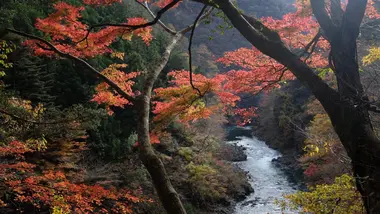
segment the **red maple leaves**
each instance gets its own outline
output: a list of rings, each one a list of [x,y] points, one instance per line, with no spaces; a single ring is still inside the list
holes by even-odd
[[[134,36],[140,37],[148,45],[152,38],[151,33],[151,27],[140,28],[135,30],[130,30],[126,27],[120,27],[106,26],[96,31],[88,31],[91,30],[89,26],[81,21],[81,12],[86,8],[82,7],[76,7],[64,2],[59,2],[53,5],[57,12],[51,14],[46,18],[36,20],[36,28],[45,33],[45,35],[50,37],[53,43],[57,49],[65,53],[80,57],[94,57],[105,53],[109,53],[112,51],[109,47],[116,39],[120,37],[129,41]],[[33,47],[36,55],[54,55],[54,52],[48,49],[50,48],[31,40],[25,43]],[[138,25],[146,23],[146,19],[138,17],[128,18],[125,24],[132,25]]]
[[[134,196],[130,191],[123,189],[110,188],[106,189],[100,185],[88,186],[90,185],[72,183],[63,172],[50,170],[39,173],[36,165],[23,161],[25,159],[24,154],[36,152],[37,148],[30,147],[30,145],[19,141],[11,141],[8,145],[0,146],[0,157],[7,157],[7,162],[0,163],[0,176],[8,187],[8,191],[14,198],[14,200],[20,203],[33,205],[37,209],[48,209],[52,211],[59,211],[62,213],[132,213],[132,204],[144,201],[150,202],[150,200]],[[0,200],[0,206],[8,206],[5,202]]]
[[[211,78],[198,74],[194,74],[194,85],[196,90],[189,85],[189,76],[187,71],[177,71],[169,73],[173,80],[170,87],[155,89],[154,111],[156,115],[153,121],[157,123],[164,123],[176,119],[185,123],[209,117],[213,112],[220,111],[231,114],[237,114],[243,116],[242,122],[249,122],[254,113],[254,109],[234,109],[240,99],[239,94],[248,93],[254,94],[280,87],[283,82],[294,79],[294,75],[279,63],[254,48],[242,48],[226,53],[217,61],[227,66],[238,67],[224,74],[218,74]],[[133,30],[121,27],[104,26],[95,31],[89,32],[89,26],[82,22],[81,12],[86,8],[76,7],[64,2],[57,2],[55,6],[56,12],[44,19],[37,19],[36,27],[48,35],[59,50],[80,57],[92,57],[112,51],[109,46],[114,42],[116,38],[131,39],[133,35],[139,37],[148,44],[152,39],[150,26]],[[284,44],[298,54],[306,62],[314,68],[325,68],[328,64],[326,52],[329,48],[329,43],[321,37],[312,50],[303,50],[319,31],[319,26],[314,18],[308,1],[297,1],[295,5],[296,9],[294,13],[288,13],[278,20],[271,17],[265,17],[261,19],[264,24],[279,34]],[[132,87],[135,83],[132,79],[137,76],[139,72],[126,73],[120,69],[126,66],[113,64],[102,73],[112,80],[130,96],[135,96],[139,92],[133,92]],[[110,113],[110,106],[122,107],[132,103],[114,92],[106,83],[102,83],[96,87],[97,93],[92,100],[98,103],[105,103]],[[84,0],[85,4],[94,6],[114,4],[122,2],[118,0]],[[53,53],[44,46],[28,41],[34,48],[36,54],[52,55]],[[368,4],[367,14],[368,18],[380,18],[375,6],[375,2],[371,0]],[[137,17],[128,19],[126,23],[130,25],[137,25],[148,22],[142,18]],[[172,0],[161,0],[156,2],[146,1],[161,7],[166,6]],[[217,100],[216,102],[207,102],[210,96]]]

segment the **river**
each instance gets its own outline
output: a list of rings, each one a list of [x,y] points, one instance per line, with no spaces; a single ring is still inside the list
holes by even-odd
[[[243,201],[238,203],[236,206],[234,214],[282,214],[281,209],[273,202],[277,198],[281,198],[283,194],[292,193],[296,191],[297,187],[289,183],[284,173],[272,163],[272,160],[280,156],[278,152],[268,147],[264,142],[253,137],[237,137],[240,139],[236,141],[229,141],[232,143],[236,143],[245,147],[247,156],[247,161],[237,163],[238,166],[249,173],[250,183],[254,189],[255,192],[250,195]],[[285,211],[286,214],[296,213],[297,212]]]

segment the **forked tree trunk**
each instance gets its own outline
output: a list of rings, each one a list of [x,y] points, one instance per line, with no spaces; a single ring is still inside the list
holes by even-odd
[[[332,47],[331,58],[333,62],[337,79],[340,96],[334,99],[335,108],[325,108],[332,122],[333,126],[348,154],[351,159],[352,167],[358,190],[361,194],[367,213],[374,214],[380,213],[380,141],[374,132],[371,122],[368,110],[369,103],[364,94],[359,75],[359,68],[356,53],[356,37],[348,38],[349,32],[345,32],[338,40],[331,43]]]
[[[186,210],[185,210],[178,194],[172,185],[169,177],[162,162],[151,145],[150,140],[150,123],[149,119],[151,100],[151,95],[153,88],[153,86],[158,76],[164,68],[168,61],[172,50],[183,35],[182,33],[177,33],[172,39],[166,48],[159,63],[152,70],[147,72],[142,93],[134,104],[138,110],[137,121],[137,130],[139,146],[139,156],[150,175],[161,202],[168,214],[186,214]]]
[[[325,1],[319,0],[311,0],[314,14],[323,30],[324,36],[332,45],[331,59],[338,82],[338,91],[331,88],[317,76],[311,68],[303,62],[282,43],[277,33],[271,31],[258,20],[244,15],[234,6],[230,0],[219,0],[213,1],[193,0],[215,6],[221,9],[231,22],[234,27],[254,46],[262,52],[276,60],[288,68],[304,85],[308,87],[323,106],[332,121],[333,126],[352,161],[352,166],[358,189],[362,196],[367,213],[374,214],[380,214],[380,141],[373,131],[368,111],[368,101],[364,96],[359,74],[358,59],[356,52],[356,41],[359,34],[359,29],[368,0],[349,0],[345,11],[338,7],[331,10],[334,14],[330,17],[326,9]]]

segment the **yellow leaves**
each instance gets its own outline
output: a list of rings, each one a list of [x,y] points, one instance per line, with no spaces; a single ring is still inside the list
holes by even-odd
[[[334,130],[330,120],[327,114],[316,114],[311,122],[309,127],[306,129],[308,137],[305,141],[306,146],[303,148],[307,152],[306,156],[314,156],[319,155],[321,156],[329,152],[330,147],[340,143],[339,139]]]
[[[125,54],[126,53],[120,52],[113,52],[111,55],[112,58],[117,58],[123,60],[124,60]]]
[[[24,109],[25,110],[29,113],[31,113],[34,118],[36,118],[40,116],[46,109],[47,108],[44,108],[43,104],[40,103],[35,106],[33,106],[30,100],[26,100],[14,97],[13,97],[8,100],[8,101],[11,106]]]
[[[207,106],[203,99],[199,95],[197,91],[193,89],[190,85],[183,85],[176,87],[160,88],[155,90],[156,97],[165,102],[154,102],[155,106],[153,113],[157,114],[153,121],[159,122],[163,122],[170,121],[177,117],[182,122],[194,121],[198,119],[205,118],[209,117],[214,109],[215,111],[215,106]],[[206,94],[210,89],[210,85],[207,82],[196,87],[201,91],[202,94]]]
[[[342,176],[335,178],[335,182],[332,184],[328,184],[318,185],[309,192],[304,192],[300,191],[294,194],[284,196],[285,200],[281,200],[276,202],[284,209],[300,210],[299,214],[300,213],[315,213],[324,214],[333,213],[337,214],[356,213],[362,213],[363,207],[360,194],[356,189],[354,178],[344,173]]]
[[[65,200],[66,199],[62,196],[58,196],[54,195],[54,199],[53,203],[52,214],[69,214],[70,212],[70,207]]]
[[[122,39],[125,40],[131,41],[133,36],[133,34],[131,33],[126,33],[122,35]]]
[[[364,65],[368,65],[371,64],[380,59],[380,47],[372,47],[374,48],[370,48],[369,51],[370,53],[362,59]]]
[[[307,145],[303,148],[304,150],[307,154],[309,156],[314,156],[319,153],[319,147],[315,145]]]
[[[25,145],[34,150],[39,151],[45,151],[43,150],[47,149],[47,140],[43,137],[42,137],[38,139],[28,139],[25,143]]]
[[[12,63],[8,62],[7,63],[8,55],[13,52],[14,46],[10,45],[5,41],[4,40],[0,40],[0,77],[6,76],[5,75],[5,71],[4,73],[3,69],[11,68],[13,65]]]

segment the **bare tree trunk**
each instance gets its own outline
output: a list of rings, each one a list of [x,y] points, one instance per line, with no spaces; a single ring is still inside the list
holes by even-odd
[[[138,121],[137,130],[139,146],[139,156],[143,163],[146,168],[151,176],[154,185],[158,195],[167,213],[172,214],[187,214],[183,206],[179,196],[172,185],[162,162],[155,152],[150,143],[149,128],[149,117],[150,97],[143,95],[138,101],[137,105],[140,109],[138,117]]]
[[[137,130],[139,146],[139,156],[151,176],[154,185],[158,195],[164,207],[169,214],[186,214],[186,213],[179,196],[172,185],[162,162],[155,152],[150,142],[150,136],[149,119],[151,99],[151,95],[154,83],[160,73],[168,62],[171,52],[177,43],[182,38],[182,33],[177,33],[173,38],[169,45],[167,46],[160,62],[152,71],[148,71],[146,75],[146,79],[144,83],[145,84],[141,95],[135,103],[136,107],[140,110],[137,117]]]

